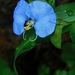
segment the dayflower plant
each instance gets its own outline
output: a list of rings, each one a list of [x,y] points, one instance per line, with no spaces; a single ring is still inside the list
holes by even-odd
[[[48,3],[40,1],[34,1],[28,4],[26,1],[22,0],[20,0],[17,5],[14,11],[14,17],[13,15],[14,20],[13,25],[13,30],[15,34],[20,35],[25,31],[26,31],[32,28],[33,27],[34,27],[36,35],[42,38],[43,38],[53,33],[55,29],[56,23],[56,15],[53,9]]]
[[[63,51],[68,50],[68,46],[70,47],[69,49],[71,49],[72,48],[74,52],[75,46],[75,38],[74,40],[75,36],[74,37],[75,33],[75,13],[74,15],[75,11],[75,2],[73,3],[62,5],[57,7],[53,7],[55,8],[55,11],[54,13],[54,10],[50,5],[51,3],[51,5],[55,5],[55,0],[54,1],[54,2],[51,0],[47,0],[47,2],[43,2],[39,0],[34,0],[36,1],[30,2],[33,0],[29,0],[27,1],[32,3],[28,3],[24,0],[20,0],[17,5],[14,11],[14,13],[13,20],[14,18],[13,26],[13,30],[15,34],[20,35],[23,33],[24,34],[26,30],[25,38],[26,36],[27,40],[24,40],[24,37],[23,39],[19,46],[17,46],[15,54],[14,63],[14,69],[16,73],[16,75],[18,75],[16,67],[16,60],[21,54],[30,50],[36,46],[39,46],[37,45],[44,42],[41,41],[44,41],[45,43],[46,39],[45,41],[40,39],[36,40],[38,38],[32,39],[35,37],[34,34],[35,32],[36,36],[38,36],[42,38],[46,38],[44,37],[48,36],[54,32],[54,34],[50,36],[50,38],[46,40],[49,41],[47,40],[51,41],[52,44],[57,48],[61,48],[61,45],[62,41],[64,42],[65,40],[63,41],[62,38],[61,40],[63,34],[66,32],[68,32],[70,36],[70,40],[71,40],[73,41],[68,41],[68,42],[64,47],[62,44],[62,47]],[[57,14],[57,19],[58,23],[57,21],[57,27],[56,24],[56,16]],[[69,66],[72,68],[75,65],[73,64]],[[64,58],[61,57],[64,60],[62,61],[66,60],[64,59],[65,57],[63,56]],[[69,63],[71,62],[67,62],[68,63],[67,65],[71,64]],[[50,73],[48,72],[49,70],[48,68],[47,72]],[[53,49],[52,47],[51,51]],[[57,12],[56,13],[55,15],[55,12]],[[37,48],[36,51],[37,53]],[[66,13],[65,11],[66,9]],[[56,30],[55,28],[56,26]],[[55,29],[55,33],[54,31]],[[43,74],[45,74],[44,72]],[[66,52],[67,54],[67,51]]]

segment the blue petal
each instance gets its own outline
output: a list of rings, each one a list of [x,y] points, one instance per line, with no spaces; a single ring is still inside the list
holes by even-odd
[[[23,33],[24,29],[24,24],[26,20],[24,17],[20,16],[16,17],[16,18],[13,23],[13,32],[18,35],[21,35]]]
[[[18,35],[21,35],[24,30],[24,24],[26,20],[27,20],[30,15],[29,6],[30,5],[26,4],[28,3],[23,0],[19,1],[14,11],[14,13],[13,20],[14,18],[13,27],[13,32]]]
[[[54,13],[50,14],[49,14],[44,17],[40,20],[37,21],[34,27],[35,29],[36,35],[42,38],[43,38],[53,33],[55,29],[56,23],[56,14]]]
[[[16,15],[20,15],[30,17],[30,8],[29,4],[25,1],[24,0],[20,0],[17,4],[17,5],[14,11],[14,18]]]
[[[45,15],[50,11],[50,13],[53,13],[55,11],[53,9],[48,3],[40,1],[35,1],[29,4],[31,8],[31,15],[32,13],[31,17],[36,20],[40,19],[41,18]]]

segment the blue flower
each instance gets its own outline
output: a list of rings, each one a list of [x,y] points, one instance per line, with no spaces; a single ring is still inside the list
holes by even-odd
[[[48,3],[40,1],[34,1],[29,4],[25,1],[24,0],[20,0],[17,5],[14,11],[13,20],[14,18],[13,27],[13,32],[18,35],[21,35],[24,31],[24,26],[25,22],[31,18],[31,19],[35,21],[35,25],[33,26],[35,30],[36,35],[42,38],[43,38],[53,33],[55,29],[56,23],[56,15],[53,9]]]

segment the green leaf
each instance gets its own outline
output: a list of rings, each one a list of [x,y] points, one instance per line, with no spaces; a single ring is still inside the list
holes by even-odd
[[[65,34],[66,32],[70,32],[71,24],[68,25],[63,27],[62,34]]]
[[[30,40],[26,40],[26,41],[23,40],[21,44],[16,48],[16,52],[14,60],[14,69],[17,75],[18,75],[15,64],[16,60],[20,54],[23,54],[21,53],[26,52],[30,50],[37,45],[36,44],[35,42],[31,42]]]
[[[68,73],[68,75],[75,75],[75,68],[71,69]]]
[[[48,3],[53,7],[55,7],[55,0],[48,0]]]
[[[64,5],[62,5],[55,8],[55,11],[57,16],[57,26],[59,23],[60,27],[62,27],[62,29],[60,28],[60,30],[59,30],[59,28],[56,27],[56,29],[58,29],[58,31],[56,32],[56,30],[55,31],[56,34],[60,34],[60,37],[57,38],[57,36],[56,35],[53,37],[53,40],[50,41],[52,42],[55,47],[57,47],[57,48],[61,48],[61,42],[62,40],[61,40],[61,34],[65,33],[65,32],[69,32],[69,31],[73,33],[70,33],[71,34],[71,38],[73,39],[74,42],[74,38],[75,36],[74,36],[74,31],[75,31],[74,29],[75,29],[73,26],[73,31],[71,26],[73,21],[75,21],[75,2],[74,3],[64,4]],[[56,36],[56,39],[54,39],[55,37]],[[58,40],[59,40],[59,43]],[[60,31],[58,32],[58,31]],[[62,30],[63,29],[63,30]],[[71,30],[70,30],[71,29]],[[72,30],[72,31],[71,30]],[[60,38],[60,39],[59,39]]]
[[[22,40],[20,45],[16,48],[16,52],[15,57],[17,57],[24,52],[25,52],[31,49],[36,46],[36,42],[34,41],[30,41],[33,40],[34,40],[36,36],[36,35],[33,29],[32,29],[28,31],[27,31],[24,36],[25,37],[26,37],[25,41],[24,39]]]
[[[75,44],[69,43],[65,43],[67,44],[64,44],[62,48],[63,48],[63,51],[61,55],[62,60],[66,62],[69,67],[73,67],[75,64]]]
[[[50,68],[43,64],[38,68],[38,75],[49,75],[50,71]]]
[[[61,41],[62,29],[63,28],[62,25],[57,25],[55,31],[50,38],[51,41],[54,46],[58,48],[61,48]]]
[[[56,71],[55,75],[67,75],[67,71],[65,70],[56,70]]]
[[[61,44],[62,40],[61,38],[63,33],[67,32],[68,30],[69,32],[69,28],[71,24],[70,22],[63,21],[62,19],[58,19],[57,22],[56,28],[54,33],[52,34],[50,38],[53,45],[58,48],[61,48]]]
[[[31,49],[36,46],[36,43],[34,42],[29,41],[31,40],[27,40],[25,41],[23,40],[20,45],[16,48],[16,52],[15,57],[17,57],[24,52],[25,52]]]
[[[58,18],[62,19],[64,21],[70,22],[75,21],[75,2],[67,4],[66,4],[56,7],[55,10],[57,17]]]
[[[74,43],[75,45],[75,21],[74,21],[71,26],[70,29],[70,36],[73,44]]]
[[[75,63],[73,60],[69,60],[65,63],[67,63],[67,66],[71,68],[74,67]]]
[[[63,30],[62,29],[62,34],[66,32],[69,32],[70,31],[70,27],[72,23],[70,22],[63,21],[62,19],[58,19],[57,21],[57,25],[61,25]]]
[[[21,55],[23,52],[26,52],[30,50],[37,45],[35,41],[31,41],[31,39],[34,39],[36,35],[35,34],[33,29],[32,29],[28,31],[27,31],[24,36],[25,37],[26,35],[26,40],[23,39],[19,46],[17,46],[15,55],[14,62],[14,69],[17,75],[18,75],[15,64],[16,60],[20,54]]]
[[[15,75],[15,74],[10,68],[6,62],[0,59],[0,75]]]

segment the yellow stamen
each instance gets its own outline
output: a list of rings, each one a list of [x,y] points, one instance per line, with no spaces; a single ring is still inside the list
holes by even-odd
[[[32,28],[29,26],[25,26],[24,28],[26,31]]]
[[[32,20],[28,20],[25,25],[24,28],[26,31],[32,28],[34,24],[34,21]]]

